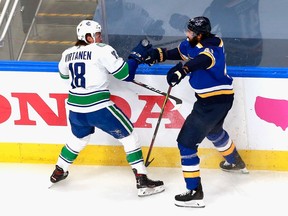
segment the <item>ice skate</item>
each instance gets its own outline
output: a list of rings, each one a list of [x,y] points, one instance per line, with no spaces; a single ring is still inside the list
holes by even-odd
[[[238,153],[236,151],[235,158],[235,164],[224,161],[220,162],[220,167],[223,171],[240,173],[247,174],[249,173],[244,162]]]
[[[138,192],[138,196],[141,197],[147,196],[159,193],[164,191],[165,190],[163,181],[158,181],[160,180],[155,181],[151,180],[144,174],[138,174],[136,169],[133,169],[136,179],[136,185]]]
[[[56,183],[67,178],[67,177],[69,173],[68,171],[64,172],[62,168],[57,165],[56,166],[56,167],[51,176],[50,175],[50,180],[53,184],[51,186],[55,183]]]
[[[205,206],[205,204],[203,200],[204,197],[201,182],[197,188],[193,190],[189,190],[181,194],[175,196],[175,205],[179,207],[183,207],[200,208],[204,208]]]

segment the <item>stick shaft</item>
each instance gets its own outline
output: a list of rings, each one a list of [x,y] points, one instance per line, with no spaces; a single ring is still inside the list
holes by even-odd
[[[152,138],[147,155],[145,163],[145,166],[148,167],[149,165],[154,159],[153,159],[150,161],[149,162],[150,155],[152,151],[153,146],[156,138],[156,134],[157,135],[160,124],[160,122],[161,122],[165,107],[169,97],[172,87],[173,86],[169,86],[168,91],[167,91],[165,99],[161,109],[159,117],[154,131]]]
[[[135,80],[131,81],[135,84],[145,88],[152,91],[162,95],[165,96],[167,96],[167,93],[154,88],[154,87],[148,85],[138,81]],[[174,96],[170,95],[170,92],[168,96],[168,97],[173,100],[176,104],[177,105],[181,105],[183,103],[181,99]]]

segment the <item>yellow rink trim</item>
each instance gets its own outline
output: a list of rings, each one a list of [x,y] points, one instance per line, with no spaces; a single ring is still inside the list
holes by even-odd
[[[49,164],[55,164],[63,144],[42,144],[20,143],[0,143],[0,162]],[[92,145],[88,145],[79,155],[74,164],[83,165],[96,165],[119,166],[127,166],[126,156],[122,146]],[[248,169],[253,170],[265,170],[288,171],[288,151],[249,150],[239,150],[239,152],[246,164]],[[178,150],[176,147],[155,147],[154,145],[150,158],[151,159],[155,158],[150,167],[180,167],[180,158]],[[203,168],[218,168],[218,165],[222,158],[215,148],[199,148],[199,155],[201,160],[200,167]],[[145,158],[149,147],[143,147],[143,153]]]

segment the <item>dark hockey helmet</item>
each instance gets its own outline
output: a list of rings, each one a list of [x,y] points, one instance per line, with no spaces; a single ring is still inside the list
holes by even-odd
[[[211,32],[211,25],[210,21],[207,17],[201,16],[200,16],[189,20],[187,26],[188,29],[192,31],[196,34],[207,34]]]

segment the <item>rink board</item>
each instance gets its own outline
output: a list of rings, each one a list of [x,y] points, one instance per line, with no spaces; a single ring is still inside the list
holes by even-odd
[[[57,144],[53,145],[49,144],[8,143],[0,143],[0,154],[1,162],[33,163],[48,164],[55,164],[63,144]],[[79,154],[79,155],[74,164],[81,165],[93,165],[116,166],[128,166],[125,154],[122,146],[89,145]],[[239,150],[239,151],[246,163],[248,169],[253,170],[264,170],[287,171],[288,167],[287,161],[288,155],[287,151],[252,150]],[[150,159],[154,159],[150,166],[153,167],[180,167],[180,161],[179,152],[176,147],[158,147],[154,147],[150,156]],[[200,165],[201,168],[219,168],[218,164],[222,159],[219,153],[213,148],[199,148],[199,154],[201,162]],[[143,147],[144,158],[146,158],[148,147]]]
[[[61,148],[67,141],[70,132],[65,107],[65,101],[67,97],[67,87],[58,75],[56,63],[14,62],[0,62],[1,83],[0,88],[0,162],[46,163],[55,163]],[[235,68],[228,68],[228,74],[234,78],[235,100],[232,109],[228,115],[224,125],[244,159],[249,169],[287,170],[288,148],[288,98],[287,71],[283,69],[259,68]],[[133,123],[142,145],[145,158],[153,135],[164,99],[163,96],[131,83],[122,82],[113,78],[111,78],[111,99],[123,110]],[[176,139],[185,118],[191,111],[195,99],[193,90],[189,86],[187,77],[181,83],[173,88],[171,94],[183,100],[182,106],[177,110],[172,110],[176,105],[174,101],[169,99],[156,137],[151,157],[156,159],[150,166],[158,166],[169,167],[180,166],[180,162]],[[97,129],[96,133],[92,135],[88,146],[80,154],[75,163],[79,164],[120,165],[127,165],[123,148],[118,141]],[[168,89],[165,74],[169,65],[158,67],[140,67],[135,79],[152,86],[164,92]],[[201,167],[215,168],[222,159],[211,143],[206,139],[200,144]]]

